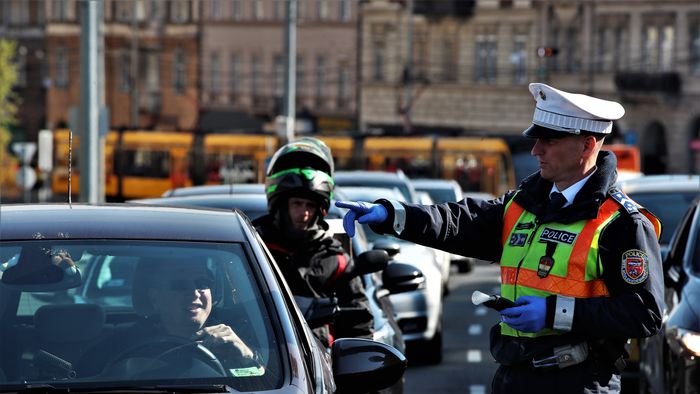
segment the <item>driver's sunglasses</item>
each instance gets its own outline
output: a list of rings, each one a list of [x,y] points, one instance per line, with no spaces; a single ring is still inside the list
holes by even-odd
[[[179,291],[202,290],[208,290],[213,288],[214,284],[213,279],[209,278],[198,278],[192,279],[180,278],[182,279],[177,279],[163,283],[161,287],[164,289],[172,291]]]

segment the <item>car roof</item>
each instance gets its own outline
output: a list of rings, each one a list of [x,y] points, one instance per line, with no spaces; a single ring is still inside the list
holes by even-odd
[[[440,179],[418,178],[412,178],[411,181],[415,188],[423,188],[448,189],[452,189],[460,185],[454,180]]]
[[[264,184],[260,183],[250,184],[237,183],[233,184],[205,185],[170,189],[163,193],[162,197],[184,196],[193,195],[216,194],[236,194],[243,193],[247,194],[254,193],[264,193]]]
[[[700,191],[700,176],[696,175],[646,175],[621,181],[616,184],[622,191],[628,194],[655,192],[653,193],[665,192]]]
[[[239,212],[178,207],[161,207],[132,204],[5,204],[0,207],[0,232],[2,240],[61,239],[143,239],[231,242],[243,242],[247,239],[243,230],[245,218]]]
[[[395,189],[383,187],[343,187],[344,194],[350,199],[353,200],[365,199],[363,200],[374,201],[381,198],[392,200],[404,201],[404,195]]]
[[[404,175],[399,173],[382,171],[351,170],[353,171],[336,171],[334,175],[334,180],[341,179],[371,179],[394,180],[399,180],[403,183],[408,181],[408,178]]]

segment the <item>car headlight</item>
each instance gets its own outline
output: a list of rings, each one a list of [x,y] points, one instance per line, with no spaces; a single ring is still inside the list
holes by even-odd
[[[694,356],[700,356],[700,333],[684,329],[679,328],[678,333],[681,343],[687,352]]]

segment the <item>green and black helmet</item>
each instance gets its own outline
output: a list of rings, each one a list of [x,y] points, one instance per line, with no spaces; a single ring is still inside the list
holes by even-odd
[[[330,149],[323,141],[312,137],[304,137],[289,143],[283,146],[275,153],[271,159],[266,172],[267,177],[283,170],[295,168],[310,168],[324,172],[332,177],[334,172],[334,164]]]
[[[265,187],[269,211],[272,212],[279,209],[278,204],[290,197],[297,197],[306,198],[317,202],[319,206],[322,216],[326,215],[329,209],[333,194],[334,182],[331,176],[325,172],[307,167],[305,168],[293,168],[285,169],[267,176]]]

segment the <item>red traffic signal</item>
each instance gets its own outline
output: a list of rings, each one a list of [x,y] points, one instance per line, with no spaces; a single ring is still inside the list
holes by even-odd
[[[539,47],[537,50],[537,55],[540,57],[549,57],[557,55],[559,51],[558,48],[554,47]]]

